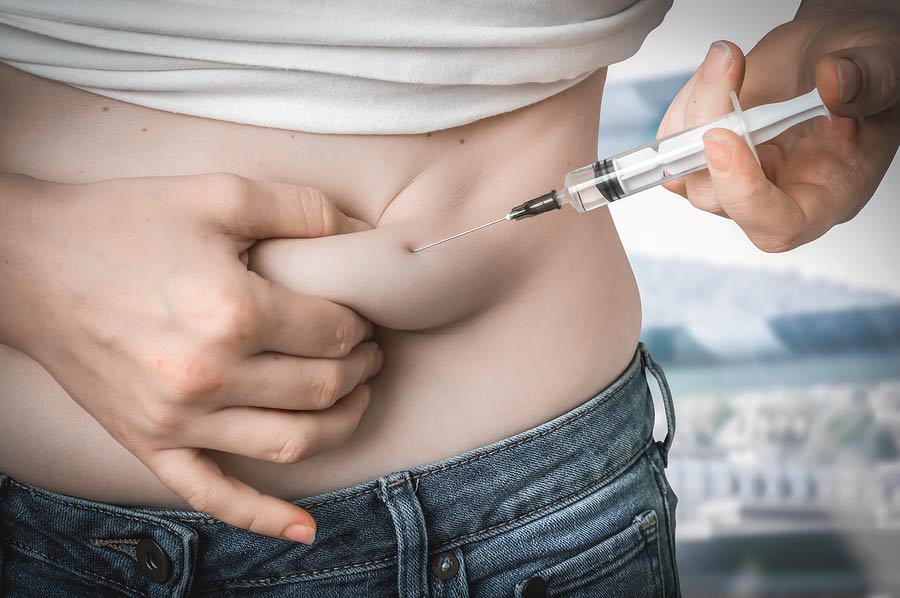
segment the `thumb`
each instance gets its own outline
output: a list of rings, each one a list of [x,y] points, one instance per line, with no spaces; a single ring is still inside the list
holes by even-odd
[[[214,179],[215,193],[211,211],[217,221],[229,232],[251,243],[257,240],[272,238],[311,238],[362,231],[372,227],[362,221],[351,218],[342,212],[318,189],[283,183],[257,181],[229,174],[219,175],[221,183]]]
[[[839,116],[851,118],[861,118],[871,116],[896,106],[900,106],[900,46],[890,45],[877,45],[842,49],[831,53],[820,59],[816,66],[815,75],[816,85],[829,110]]]

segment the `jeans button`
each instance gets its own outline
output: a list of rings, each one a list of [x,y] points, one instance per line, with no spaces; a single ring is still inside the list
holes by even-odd
[[[524,586],[522,594],[522,598],[544,598],[546,595],[546,583],[541,577],[536,576],[529,579]]]
[[[168,580],[171,568],[169,557],[157,543],[151,539],[145,538],[139,541],[136,548],[138,565],[142,573],[149,579],[157,583],[163,583]]]
[[[433,575],[439,579],[448,580],[453,578],[457,573],[459,569],[459,561],[453,553],[449,552],[437,554],[432,560],[431,567]]]

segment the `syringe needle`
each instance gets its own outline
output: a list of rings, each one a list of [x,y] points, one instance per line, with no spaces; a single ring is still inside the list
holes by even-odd
[[[465,231],[443,239],[412,250],[412,252],[417,252],[443,243],[479,230],[508,219],[509,219],[507,215],[492,222],[487,223]]]

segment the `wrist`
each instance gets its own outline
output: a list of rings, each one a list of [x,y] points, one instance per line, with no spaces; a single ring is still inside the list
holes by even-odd
[[[30,355],[28,343],[31,336],[31,330],[41,318],[39,302],[43,295],[41,275],[37,268],[41,246],[39,232],[42,228],[41,223],[44,202],[40,199],[38,188],[48,183],[22,175],[9,173],[0,173],[0,343]]]

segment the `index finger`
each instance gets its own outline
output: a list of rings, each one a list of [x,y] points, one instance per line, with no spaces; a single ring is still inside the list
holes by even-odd
[[[226,523],[263,535],[311,544],[315,536],[316,523],[308,512],[286,501],[261,493],[245,483],[225,474],[209,455],[200,449],[190,448],[161,449],[149,457],[142,459],[163,484],[186,501],[193,509],[210,515]]]
[[[724,212],[741,227],[755,245],[766,252],[780,252],[789,250],[821,235],[828,230],[829,192],[822,187],[809,183],[798,182],[781,189],[768,179],[747,145],[741,137],[727,129],[711,129],[703,138],[708,159],[710,176],[719,204]]]
[[[668,135],[682,131],[684,128],[684,115],[686,107],[700,73],[699,67],[691,77],[678,92],[667,109],[663,117],[657,130],[656,138],[659,139]]]

